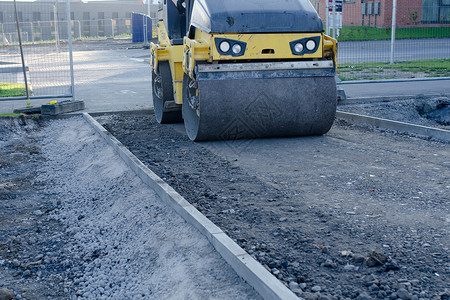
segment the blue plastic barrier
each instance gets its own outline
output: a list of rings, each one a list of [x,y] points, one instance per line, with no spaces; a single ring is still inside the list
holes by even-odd
[[[132,42],[135,43],[140,43],[146,41],[151,41],[152,37],[152,22],[151,18],[147,15],[140,13],[134,13],[133,11],[131,20],[132,30]],[[147,31],[147,35],[145,37],[145,35],[146,30]]]

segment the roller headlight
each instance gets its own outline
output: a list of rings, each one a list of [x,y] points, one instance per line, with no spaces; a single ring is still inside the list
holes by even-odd
[[[296,40],[289,42],[290,48],[292,52],[293,55],[300,55],[311,54],[316,53],[319,49],[321,42],[321,36],[310,36],[312,37],[307,37]]]
[[[312,51],[316,48],[316,44],[314,40],[308,40],[306,44],[306,48],[310,51]]]
[[[230,43],[227,41],[222,41],[219,45],[220,50],[225,53],[229,51],[231,46],[230,47]]]
[[[245,51],[247,44],[244,42],[237,40],[230,39],[226,38],[221,38],[217,37],[216,36],[215,41],[216,48],[220,55],[229,55],[235,57],[241,56],[245,54]]]
[[[304,47],[302,43],[296,43],[294,47],[295,52],[300,53],[303,51]]]
[[[239,54],[240,52],[241,54],[242,48],[240,44],[234,44],[232,48],[232,50],[234,54]]]

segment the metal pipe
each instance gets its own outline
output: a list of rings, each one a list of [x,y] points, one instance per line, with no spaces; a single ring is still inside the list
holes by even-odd
[[[68,94],[66,95],[50,95],[34,96],[30,96],[29,99],[33,100],[48,99],[67,98],[72,98],[72,95]],[[27,99],[25,96],[20,96],[22,97],[4,97],[0,98],[0,102],[5,101],[28,100]]]
[[[332,37],[335,38],[336,38],[336,4],[335,0],[333,0],[333,5],[332,3],[333,7],[333,33]]]
[[[54,19],[55,33],[56,47],[58,53],[60,49],[59,33],[58,26],[57,9],[57,0],[55,0],[54,9]]]
[[[20,50],[21,54],[22,67],[23,71],[25,87],[26,92],[27,106],[31,106],[30,99],[26,71],[24,56],[22,44],[20,27],[19,22],[18,12],[16,2],[16,0],[14,0],[14,5],[16,21],[16,25],[18,33],[19,45]]]
[[[336,84],[339,85],[355,84],[376,83],[382,83],[401,82],[405,82],[426,81],[433,81],[446,80],[450,80],[450,77],[435,77],[431,78],[415,78],[395,79],[391,79],[371,80],[360,80],[342,81]]]
[[[330,1],[326,0],[326,6],[325,4],[326,14],[326,33],[327,35],[331,34],[329,32],[330,28],[329,23],[329,2]]]
[[[35,41],[34,34],[34,29],[33,22],[30,22],[30,27],[32,38],[32,42],[34,45]]]
[[[392,18],[391,35],[391,40],[390,59],[390,64],[393,64],[394,62],[394,46],[395,40],[396,22],[396,18],[397,4],[397,0],[393,0]]]
[[[68,32],[69,53],[70,67],[71,87],[71,94],[72,100],[75,100],[74,77],[73,58],[72,50],[73,50],[72,46],[72,42],[71,23],[71,19],[70,15],[71,9],[70,4],[70,0],[66,0],[67,8],[66,7],[67,12]]]
[[[81,30],[81,23],[78,19],[76,22],[78,22],[79,37],[80,41],[82,39]]]
[[[114,28],[114,20],[112,19],[110,19],[111,23],[111,27],[112,37],[113,39],[115,37]]]

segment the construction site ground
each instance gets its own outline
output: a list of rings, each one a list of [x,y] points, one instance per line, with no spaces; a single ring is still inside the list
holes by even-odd
[[[449,144],[367,126],[357,126],[338,119],[329,133],[319,137],[284,138],[194,143],[187,138],[182,124],[158,125],[151,112],[151,86],[143,52],[133,56],[125,49],[103,51],[94,48],[85,55],[78,53],[85,66],[78,71],[82,78],[79,88],[86,101],[86,110],[112,112],[95,115],[97,119],[144,163],[190,202],[300,297],[307,299],[448,299],[450,295],[449,235],[450,231],[450,153]],[[138,237],[145,237],[146,221],[175,222],[175,228],[182,226],[171,219],[176,217],[164,207],[136,202],[131,208],[122,205],[139,184],[130,172],[120,166],[108,148],[99,145],[94,133],[86,130],[79,115],[67,120],[37,119],[8,119],[1,122],[0,157],[1,238],[0,243],[0,289],[14,293],[17,299],[107,298],[111,295],[118,297],[164,299],[164,293],[178,286],[167,275],[173,261],[158,260],[150,254],[155,251],[182,261],[186,258],[174,255],[178,250],[199,247],[198,265],[188,262],[198,280],[207,275],[211,279],[208,284],[184,278],[179,294],[192,299],[210,299],[211,292],[221,299],[227,295],[231,298],[252,299],[259,296],[232,275],[232,270],[217,272],[226,269],[203,241],[189,242],[196,233],[180,231],[177,236],[189,236],[185,241],[167,240],[174,233],[161,231],[154,241],[165,240],[162,250],[156,245],[142,247],[146,238],[126,238],[120,229]],[[399,121],[405,121],[404,113],[407,109],[408,123],[449,128],[421,116],[416,109],[415,99],[389,102],[383,116],[377,105],[344,105],[342,109],[360,113],[373,111],[377,117],[397,115]],[[90,74],[88,63],[94,68],[98,58],[108,59],[112,69]],[[212,255],[213,268],[202,268],[202,254]],[[432,104],[449,100],[445,96],[418,99]],[[145,289],[140,285],[159,279],[154,289]],[[135,220],[132,225],[118,220]],[[435,95],[444,94],[443,90],[435,90]],[[149,193],[139,188],[138,194]],[[237,294],[226,294],[234,289]],[[162,219],[165,214],[173,217]]]

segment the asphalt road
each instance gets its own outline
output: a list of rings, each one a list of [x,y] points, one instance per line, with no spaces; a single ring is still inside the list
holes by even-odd
[[[75,91],[75,100],[83,100],[86,106],[85,113],[148,109],[152,108],[151,89],[151,74],[148,61],[149,53],[148,49],[128,49],[123,48],[111,50],[74,51]],[[434,81],[417,81],[388,83],[342,84],[348,98],[371,97],[378,97],[450,94],[450,80],[438,80]],[[10,113],[13,109],[26,106],[26,101],[0,101],[0,113]],[[345,55],[347,45],[341,42],[340,46],[341,55]],[[36,105],[47,102],[49,100],[32,100],[31,104]],[[450,39],[442,40],[449,43]]]
[[[429,59],[450,58],[450,38],[444,38],[440,39],[419,39],[395,40],[394,57],[394,61],[404,61],[424,59]],[[338,59],[339,63],[351,63],[374,62],[390,62],[390,57],[391,41],[387,40],[381,41],[361,41],[339,42],[338,47]]]

